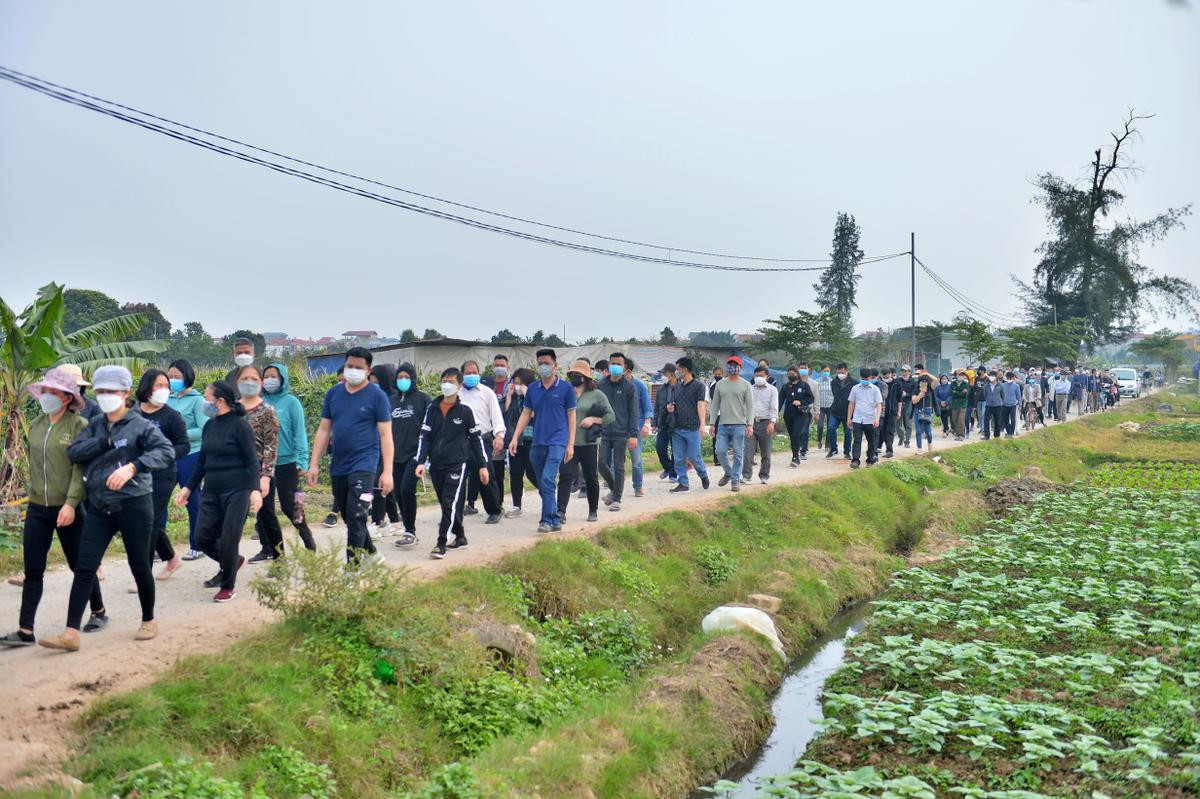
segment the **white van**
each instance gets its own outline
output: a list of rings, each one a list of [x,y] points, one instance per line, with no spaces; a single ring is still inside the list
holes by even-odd
[[[1141,382],[1136,369],[1124,367],[1119,367],[1111,370],[1112,376],[1116,379],[1120,396],[1136,398],[1140,397],[1141,389]]]

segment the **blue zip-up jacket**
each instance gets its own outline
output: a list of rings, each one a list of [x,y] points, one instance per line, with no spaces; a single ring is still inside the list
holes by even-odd
[[[263,392],[263,400],[274,408],[279,423],[276,466],[300,463],[306,469],[309,461],[309,450],[304,409],[299,399],[290,393],[290,379],[288,370],[284,364],[276,362],[268,365],[278,370],[281,378],[281,386],[278,392],[272,393]]]
[[[1020,402],[1022,397],[1023,389],[1021,385],[1015,381],[1009,381],[1001,384],[1001,389],[1004,407],[1016,407]]]
[[[1004,401],[1003,384],[999,382],[995,383],[989,381],[983,384],[985,407],[999,407],[1004,405]]]
[[[951,398],[951,387],[948,383],[944,385],[940,384],[934,389],[934,395],[935,399],[938,403],[940,408],[943,402],[948,408]]]
[[[203,412],[205,401],[202,395],[193,388],[189,388],[179,395],[171,395],[168,399],[168,407],[173,409],[181,415],[187,428],[187,433],[189,445],[189,455],[194,454],[201,449],[202,431],[209,418]]]
[[[654,415],[654,410],[649,390],[645,382],[637,378],[632,378],[632,382],[636,387],[638,400],[639,416],[637,424],[639,435],[643,424],[648,419],[653,419]]]

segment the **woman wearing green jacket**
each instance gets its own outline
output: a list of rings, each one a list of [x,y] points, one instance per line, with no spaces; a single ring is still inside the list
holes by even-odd
[[[971,387],[964,372],[960,370],[955,373],[950,389],[950,408],[955,440],[960,441],[964,440],[966,433],[966,423],[971,391]]]
[[[278,431],[276,463],[271,491],[264,496],[262,507],[257,515],[257,524],[262,550],[251,562],[273,559],[283,553],[282,530],[276,515],[275,498],[277,494],[280,508],[293,524],[306,548],[315,552],[316,546],[311,531],[306,522],[302,498],[303,472],[309,462],[309,449],[304,408],[299,399],[290,393],[290,379],[288,369],[283,363],[275,362],[266,367],[263,374],[263,400],[274,408],[278,421]]]
[[[51,369],[42,381],[29,387],[29,392],[38,399],[42,412],[30,425],[27,446],[29,467],[28,504],[23,530],[24,576],[18,630],[0,638],[0,645],[11,647],[31,646],[35,643],[34,620],[42,595],[47,556],[56,530],[69,567],[75,569],[84,517],[82,502],[84,498],[83,467],[72,463],[67,456],[67,448],[87,426],[87,420],[78,414],[85,405],[74,378],[63,370]],[[98,580],[93,580],[90,597],[91,617],[83,632],[92,632],[104,627],[107,620]]]
[[[167,405],[182,416],[186,425],[190,450],[188,455],[176,461],[176,484],[182,488],[186,485],[196,467],[200,451],[202,430],[209,418],[204,410],[206,404],[202,394],[194,388],[195,374],[193,367],[187,360],[180,359],[171,363],[167,372],[171,394]],[[196,560],[205,556],[196,547],[195,528],[200,506],[200,492],[192,492],[186,505],[189,527],[189,550],[181,557],[185,560]]]

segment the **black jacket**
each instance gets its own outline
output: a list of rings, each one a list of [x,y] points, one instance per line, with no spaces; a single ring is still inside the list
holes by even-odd
[[[596,383],[598,389],[606,396],[613,410],[616,420],[613,424],[602,426],[602,439],[635,438],[641,426],[638,409],[638,397],[637,390],[630,381],[622,379],[615,382],[606,377]]]
[[[896,378],[889,383],[881,380],[878,386],[883,394],[884,406],[883,413],[896,416],[899,410],[901,389]]]
[[[911,406],[911,397],[918,393],[918,388],[916,379],[912,377],[908,378],[896,378],[894,382],[899,388],[901,393],[898,403],[902,405],[906,403]]]
[[[675,413],[667,411],[666,405],[674,403],[678,389],[678,385],[667,383],[660,386],[655,397],[653,425],[661,431],[673,431],[675,427]]]
[[[849,394],[856,382],[847,375],[843,380],[835,376],[830,382],[833,393],[833,400],[830,410],[830,414],[839,419],[846,419],[848,412]]]
[[[779,395],[780,409],[784,411],[785,417],[793,417],[802,412],[811,412],[816,400],[806,380],[801,379],[794,383],[785,381],[779,389]],[[793,402],[799,400],[801,407],[794,406]]]
[[[186,424],[179,412],[168,406],[164,406],[148,416],[137,406],[129,412],[141,415],[158,428],[171,443],[174,451],[174,459],[170,465],[153,473],[153,483],[162,487],[176,480],[176,462],[190,454],[190,445]]]
[[[482,468],[487,464],[488,458],[485,452],[479,426],[475,422],[472,410],[460,401],[456,401],[444,415],[440,407],[442,400],[428,402],[422,421],[416,456],[417,463],[429,462],[433,467],[446,467],[468,463],[474,468]]]
[[[123,500],[148,495],[152,490],[154,472],[171,466],[174,462],[174,451],[170,442],[157,427],[139,414],[128,412],[111,426],[105,414],[95,417],[68,448],[68,459],[84,467],[83,477],[88,503],[101,512],[112,512],[118,509]],[[106,482],[110,474],[130,463],[136,464],[136,473],[118,492],[107,489]]]
[[[389,397],[391,409],[391,425],[394,448],[394,462],[399,463],[414,460],[417,454],[418,444],[425,412],[431,401],[427,395],[414,387],[406,393],[394,392]]]

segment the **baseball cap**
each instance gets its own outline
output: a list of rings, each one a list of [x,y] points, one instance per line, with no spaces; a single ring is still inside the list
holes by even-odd
[[[740,368],[743,364],[743,361],[739,356],[735,355],[730,355],[725,362],[728,363],[736,363]]]

